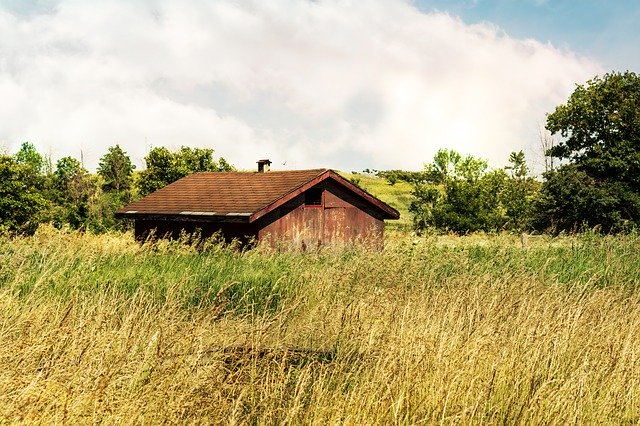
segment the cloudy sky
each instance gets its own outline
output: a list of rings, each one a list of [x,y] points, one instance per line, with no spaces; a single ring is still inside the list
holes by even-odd
[[[419,170],[439,148],[450,148],[489,159],[492,166],[503,166],[510,151],[524,149],[534,164],[538,150],[538,132],[547,112],[566,99],[576,85],[607,71],[640,70],[640,3],[635,0],[477,0],[473,1],[415,0],[268,0],[175,0],[0,0],[0,148],[14,153],[23,141],[32,141],[40,151],[55,159],[68,155],[84,159],[86,167],[93,170],[109,145],[120,144],[140,168],[150,147],[210,147],[239,168],[253,168],[257,159],[270,158],[278,169],[328,167],[346,170],[402,168]]]

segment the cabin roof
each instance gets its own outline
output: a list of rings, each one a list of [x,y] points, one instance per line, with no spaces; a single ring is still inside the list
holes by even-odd
[[[313,169],[307,170],[273,171],[261,173],[257,172],[204,172],[191,174],[117,211],[119,217],[137,218],[153,215],[199,218],[224,217],[245,222],[252,222],[326,179],[331,179],[361,199],[385,219],[398,219],[400,214],[396,210],[329,169]]]

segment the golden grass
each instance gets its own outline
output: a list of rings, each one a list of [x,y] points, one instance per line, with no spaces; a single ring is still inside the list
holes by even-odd
[[[616,271],[637,261],[632,255],[640,244],[633,237],[553,240],[557,248],[535,241],[528,250],[519,249],[517,239],[508,236],[484,237],[488,250],[477,240],[460,238],[390,241],[382,254],[355,250],[297,254],[262,252],[236,253],[220,248],[204,253],[174,246],[139,248],[130,237],[94,236],[50,231],[32,238],[0,241],[0,423],[75,424],[79,423],[318,424],[514,423],[529,424],[637,423],[640,419],[640,294],[636,289],[638,264],[621,276]],[[260,309],[257,304],[237,308],[251,297],[231,299],[230,292],[237,280],[250,280],[251,265],[281,272],[272,277],[283,290],[274,309]],[[119,275],[134,280],[131,271],[108,272],[100,269],[101,262],[119,260],[123,270],[130,258],[141,268],[184,268],[159,299],[152,288],[140,285],[130,292],[116,286]],[[199,261],[209,268],[230,269],[206,304],[185,306],[186,290],[201,273]],[[81,287],[79,277],[90,268],[115,286]],[[55,285],[78,286],[64,293]],[[36,282],[25,291],[23,282]],[[569,270],[554,269],[563,263]],[[182,255],[188,263],[176,263]]]

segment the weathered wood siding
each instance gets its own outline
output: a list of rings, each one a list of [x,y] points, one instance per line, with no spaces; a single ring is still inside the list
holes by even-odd
[[[334,188],[324,187],[323,200],[320,206],[304,206],[304,196],[298,197],[291,203],[273,212],[269,217],[265,217],[259,225],[258,238],[262,240],[267,239],[272,246],[283,245],[290,245],[306,250],[330,244],[362,243],[376,249],[382,249],[383,243],[384,221],[355,206],[357,200],[350,199],[347,193],[337,194],[333,192]]]

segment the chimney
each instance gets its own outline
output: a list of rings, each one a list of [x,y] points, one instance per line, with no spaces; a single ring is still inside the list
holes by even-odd
[[[268,172],[271,164],[271,161],[267,159],[265,159],[257,161],[258,167],[258,171],[259,173]]]

